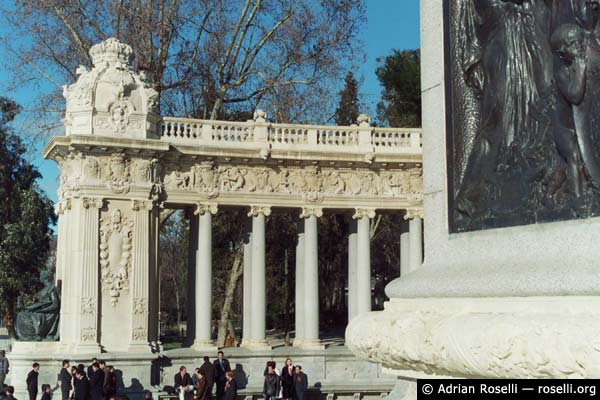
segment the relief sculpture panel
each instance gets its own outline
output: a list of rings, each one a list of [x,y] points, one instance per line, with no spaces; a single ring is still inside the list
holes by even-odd
[[[450,230],[459,232],[596,216],[600,215],[600,50],[600,0],[461,0],[445,3],[446,42],[450,59],[447,63],[447,127]]]
[[[422,172],[421,167],[403,170],[365,170],[322,168],[317,166],[295,167],[244,166],[232,164],[217,165],[213,162],[203,162],[183,169],[178,165],[167,165],[164,180],[165,189],[170,192],[177,191],[191,191],[201,193],[211,199],[227,193],[279,194],[294,197],[306,202],[317,203],[322,202],[326,197],[345,196],[370,196],[395,197],[410,200],[422,200]]]

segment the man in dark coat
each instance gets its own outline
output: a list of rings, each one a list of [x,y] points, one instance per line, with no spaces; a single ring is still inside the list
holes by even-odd
[[[224,354],[221,350],[218,353],[218,358],[214,361],[214,365],[216,372],[215,378],[215,382],[217,387],[216,392],[216,400],[222,400],[223,398],[224,392],[227,380],[226,377],[226,373],[231,370],[230,365],[228,360],[224,358]]]
[[[292,392],[296,400],[304,400],[305,393],[308,387],[308,379],[306,374],[302,372],[302,368],[299,364],[295,368],[294,380]]]
[[[179,372],[174,377],[174,386],[175,390],[183,390],[185,394],[184,393],[185,400],[193,398],[193,390],[188,390],[191,385],[193,388],[193,382],[191,377],[187,371],[185,366],[181,366]]]
[[[208,394],[206,398],[211,399],[212,397],[212,391],[214,384],[215,380],[216,370],[215,366],[211,363],[208,356],[204,356],[204,363],[200,367],[200,371],[203,375],[205,377]]]
[[[37,395],[38,391],[38,382],[39,370],[40,366],[37,362],[32,364],[32,370],[28,374],[26,379],[27,389],[29,396],[29,400],[36,400]]]
[[[109,400],[113,396],[117,394],[116,378],[115,371],[113,366],[107,366],[104,368],[105,374],[103,389],[105,397],[105,400]]]
[[[70,365],[69,360],[62,360],[62,368],[59,374],[59,379],[61,388],[62,400],[69,400],[70,392],[73,388],[71,383],[72,379],[72,375],[69,371]]]
[[[84,371],[78,369],[75,374],[75,379],[74,383],[75,391],[75,400],[89,400],[90,384],[88,379]]]
[[[103,385],[104,387],[104,381],[105,375],[98,362],[92,363],[92,369],[91,374],[89,379],[90,383],[90,396],[91,400],[103,400],[104,392]]]
[[[97,358],[93,358],[90,364],[87,368],[87,371],[86,371],[88,379],[91,379],[92,374],[93,370],[92,371],[93,365],[93,364],[98,363],[98,359]]]

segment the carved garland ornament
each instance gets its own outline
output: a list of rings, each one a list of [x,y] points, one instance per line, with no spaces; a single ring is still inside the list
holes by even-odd
[[[132,236],[133,222],[127,218],[123,216],[120,209],[116,209],[110,214],[110,218],[105,218],[101,219],[101,223],[100,232],[101,236],[100,245],[100,260],[102,289],[110,293],[112,306],[116,306],[121,292],[129,289],[129,276],[131,271],[132,241]]]

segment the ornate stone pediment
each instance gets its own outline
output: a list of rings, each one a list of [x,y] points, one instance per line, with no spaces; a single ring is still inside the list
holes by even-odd
[[[94,67],[90,70],[81,65],[77,70],[78,79],[75,84],[63,87],[63,94],[67,101],[65,120],[68,135],[95,135],[140,138],[159,138],[158,93],[147,80],[145,74],[139,73],[133,67],[134,54],[132,48],[114,38],[110,38],[90,48],[90,54]]]

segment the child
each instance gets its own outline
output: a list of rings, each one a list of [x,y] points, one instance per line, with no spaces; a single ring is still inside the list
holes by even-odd
[[[44,384],[41,386],[42,394],[41,400],[51,400],[52,396],[51,388],[49,384]]]

